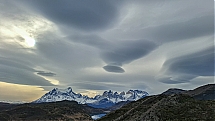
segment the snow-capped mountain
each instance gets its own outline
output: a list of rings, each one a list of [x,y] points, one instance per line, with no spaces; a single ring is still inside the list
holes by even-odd
[[[84,96],[80,94],[73,92],[71,87],[68,88],[63,90],[61,89],[55,88],[41,97],[41,98],[33,102],[34,103],[53,102],[65,100],[72,100],[76,101],[80,104],[87,104],[93,107],[104,108],[110,107],[111,106],[119,102],[124,101],[135,101],[139,99],[149,95],[147,92],[139,90],[130,90],[126,92],[124,92],[124,91],[120,93],[111,91],[112,90],[107,91],[103,91],[105,92],[101,95],[96,95],[95,97],[91,98],[87,96]]]

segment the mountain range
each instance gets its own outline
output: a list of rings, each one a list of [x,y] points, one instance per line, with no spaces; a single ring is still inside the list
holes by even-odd
[[[37,103],[52,102],[62,101],[64,100],[75,101],[79,103],[77,104],[86,104],[92,107],[99,108],[108,108],[120,102],[129,101],[135,101],[149,95],[147,92],[139,90],[130,90],[126,92],[124,92],[124,91],[120,93],[111,91],[112,90],[106,91],[104,91],[102,95],[97,95],[94,97],[89,97],[84,95],[78,94],[74,92],[73,91],[71,87],[66,88],[68,89],[61,89],[55,88],[49,92],[44,95],[40,98],[35,101],[33,101],[33,103]]]
[[[56,89],[51,91],[44,95],[52,97],[59,95],[54,102],[45,102],[18,104],[0,103],[0,121],[17,120],[63,120],[86,121],[92,121],[97,119],[97,121],[134,121],[132,120],[141,121],[201,121],[214,121],[215,117],[215,84],[208,84],[192,90],[184,90],[180,89],[172,88],[160,94],[147,96],[143,98],[139,99],[135,101],[122,101],[117,103],[111,107],[107,109],[97,108],[93,108],[87,104],[81,104],[75,101],[66,101],[68,100],[61,101],[57,100],[58,98],[63,99],[64,95],[70,94],[77,98],[76,96],[83,97],[88,97],[78,94],[74,93],[71,88],[63,90]],[[102,95],[91,98],[96,100],[98,97],[102,96],[110,101],[115,97],[113,96],[108,96],[105,94],[111,94],[112,91],[105,91]],[[51,98],[46,97],[51,101]]]
[[[113,111],[99,119],[97,120],[100,121],[214,121],[215,117],[215,84],[208,84],[197,88],[193,90],[185,90],[173,88],[169,89],[161,94],[157,95],[148,96],[142,99],[137,100],[139,101],[134,101],[127,104],[123,106],[119,109]]]

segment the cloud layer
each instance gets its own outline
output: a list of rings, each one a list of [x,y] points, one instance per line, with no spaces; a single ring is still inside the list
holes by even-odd
[[[113,89],[117,91],[132,89],[143,89],[154,95],[171,87],[183,88],[184,87],[191,88],[208,83],[214,83],[214,11],[214,1],[190,0],[170,1],[172,0],[162,1],[158,0],[150,1],[145,0],[141,1],[117,1],[113,0],[107,1],[101,1],[95,0],[89,1],[63,0],[59,1],[47,0],[18,0],[14,1],[10,0],[1,0],[0,3],[0,44],[0,82],[10,85],[16,84],[21,85],[35,86],[47,90],[56,86],[64,88],[68,86],[72,86],[76,90],[80,92],[88,90],[100,91],[103,89]],[[29,43],[35,42],[34,46],[30,46]]]
[[[86,31],[93,31],[107,28],[109,26],[115,22],[118,16],[118,14],[117,5],[114,5],[118,2],[108,1],[100,1],[96,0],[88,1],[70,1],[66,0],[60,1],[54,1],[50,0],[44,1],[38,0],[40,1],[29,0],[31,1],[23,1],[32,8],[39,13],[40,13],[55,23],[61,25],[74,27],[74,28]]]
[[[174,58],[170,59],[166,61],[165,62],[162,68],[164,69],[162,69],[167,75],[167,77],[163,78],[160,79],[161,82],[172,84],[181,83],[186,83],[190,81],[192,79],[201,76],[214,76],[214,47],[212,46],[211,48],[207,48],[206,50],[201,51],[187,55]],[[165,70],[167,71],[164,71]]]

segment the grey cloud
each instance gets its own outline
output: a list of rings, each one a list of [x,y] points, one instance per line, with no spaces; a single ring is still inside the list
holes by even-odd
[[[119,31],[119,29],[113,32],[118,34],[116,36],[121,38],[121,36],[124,38],[130,38],[139,37],[144,38],[158,42],[162,44],[164,44],[168,42],[176,41],[180,41],[186,39],[197,38],[202,36],[213,35],[214,33],[214,12],[212,11],[209,12],[211,13],[207,13],[200,16],[194,16],[193,18],[191,14],[190,16],[192,17],[188,19],[186,18],[185,20],[175,21],[171,20],[175,17],[173,15],[172,18],[165,18],[173,21],[166,23],[162,24],[159,23],[154,25],[143,27],[136,27],[134,30],[130,29],[132,30],[123,31],[123,29]]]
[[[143,85],[147,83],[145,82],[150,82],[151,79],[152,81],[154,77],[153,77],[149,75],[144,75],[141,71],[140,73],[139,71],[134,74],[128,74],[130,73],[124,74],[111,74],[111,75],[108,73],[96,74],[95,76],[95,73],[91,72],[85,73],[85,74],[80,76],[75,79],[76,80],[80,80],[80,82],[82,81],[88,81],[94,83],[102,83],[100,84],[105,83],[116,84],[116,85],[120,83],[120,84],[128,87],[132,86],[132,84],[137,85],[137,84],[141,84]],[[135,82],[131,84],[130,82]],[[82,82],[84,83],[86,82]]]
[[[117,91],[126,91],[130,89],[138,89],[147,91],[151,89],[148,84],[153,78],[154,77],[147,76],[149,77],[143,76],[145,75],[140,72],[139,73],[131,74],[114,74],[110,75],[109,73],[105,73],[105,75],[92,73],[92,75],[85,74],[76,79],[79,82],[74,82],[70,85],[73,87],[73,86],[77,86],[78,88],[89,89],[88,84],[90,85],[90,89],[99,90],[107,90],[111,89]],[[83,86],[82,88],[82,84],[87,86]],[[101,87],[101,88],[99,87],[100,85]],[[153,81],[152,83],[154,83]],[[153,90],[153,87],[152,88]]]
[[[175,84],[188,83],[190,81],[185,80],[187,81],[181,81],[171,80],[169,76],[168,78],[162,78],[158,80],[161,82],[167,84]]]
[[[124,70],[124,69],[118,66],[111,65],[107,65],[102,68],[108,72],[122,73],[126,72]]]
[[[50,72],[38,71],[37,72],[38,75],[51,77],[55,76],[57,74]]]
[[[117,41],[114,43],[112,43],[99,37],[95,35],[91,35],[83,36],[78,35],[76,36],[72,36],[69,38],[73,39],[73,42],[76,42],[84,44],[95,47],[100,50],[102,60],[109,66],[105,66],[103,67],[106,71],[110,72],[114,72],[123,73],[124,71],[125,70],[118,66],[121,66],[127,64],[146,55],[158,47],[158,44],[155,43],[151,41],[145,40],[131,40]]]
[[[22,69],[27,70],[32,72],[35,70],[31,68],[26,65],[27,62],[25,60],[24,62],[13,58],[8,58],[0,57],[0,65],[8,66],[9,67]]]
[[[112,49],[114,50],[105,51],[101,54],[102,58],[107,64],[112,65],[116,65],[120,66],[124,64],[127,64],[135,60],[147,55],[149,53],[158,47],[159,46],[155,43],[151,41],[143,40],[130,40],[132,41],[127,41],[119,42],[116,48]]]
[[[176,23],[166,24],[158,26],[147,28],[141,32],[145,33],[144,34],[144,36],[161,42],[166,42],[180,40],[192,38],[196,38],[202,36],[208,35],[212,35],[214,32],[214,17],[213,13],[209,15],[206,15],[195,18],[185,21],[178,22]]]
[[[193,79],[197,77],[196,75],[187,75],[186,74],[182,75],[178,76],[180,75],[171,75],[168,77],[162,77],[157,80],[159,81],[166,84],[178,84],[185,83],[189,83],[191,79]]]
[[[124,86],[116,84],[104,84],[100,83],[96,82],[98,83],[90,82],[86,82],[82,83],[74,83],[70,85],[75,86],[79,88],[80,89],[96,90],[111,90],[118,91],[119,89],[124,87]]]
[[[94,30],[103,29],[111,25],[115,21],[118,16],[118,12],[117,8],[118,8],[115,4],[119,2],[111,1],[103,1],[93,0],[89,1],[65,0],[58,1],[48,0],[45,1],[41,0],[36,0],[38,1],[32,0],[26,0],[25,3],[29,3],[26,5],[29,5],[37,11],[45,16],[55,23],[67,26],[69,25],[69,26],[82,30],[88,31],[88,30],[92,31]]]
[[[136,38],[144,38],[150,40],[156,41],[160,43],[164,43],[168,42],[177,41],[185,39],[195,38],[208,35],[213,35],[214,31],[214,1],[206,1],[196,0],[194,5],[192,0],[170,1],[161,1],[136,1],[137,5],[137,10],[131,16],[135,18],[130,18],[126,21],[124,25],[109,32],[109,35],[115,38],[129,39]]]
[[[133,90],[137,89],[147,91],[145,90],[150,90],[151,88],[144,83],[143,82],[141,83],[135,83],[135,82],[131,84],[131,89],[135,89]]]
[[[34,73],[29,71],[17,68],[10,67],[2,65],[0,65],[0,81],[11,83],[18,84],[30,85],[45,86],[52,86],[52,84],[47,80],[45,80],[45,79],[35,75]]]
[[[110,88],[108,86],[104,85],[97,84],[87,83],[74,83],[70,85],[74,86],[79,88],[77,89],[82,89],[95,90],[109,90]]]
[[[74,59],[70,58],[70,54],[72,53],[73,49],[71,45],[69,43],[67,44],[63,41],[57,39],[61,39],[56,36],[50,36],[46,35],[42,38],[46,40],[47,41],[42,42],[38,42],[37,44],[38,52],[39,53],[44,56],[53,61],[55,61],[63,63],[68,63],[68,61],[72,61]],[[52,34],[53,33],[49,34],[52,35]]]
[[[32,68],[33,64],[32,64],[27,61],[21,60],[14,58],[10,58],[0,57],[0,81],[17,84],[31,85],[50,86],[52,85],[49,81],[34,74],[35,70],[35,69]]]
[[[0,27],[8,29],[1,31],[0,43],[0,55],[6,58],[0,58],[0,81],[19,84],[46,86],[46,90],[54,85],[44,78],[47,76],[54,76],[53,79],[59,81],[58,87],[71,85],[75,89],[81,89],[85,90],[89,89],[98,90],[110,89],[117,90],[138,89],[151,87],[152,92],[159,92],[170,85],[166,84],[176,84],[171,86],[178,86],[186,84],[191,86],[195,83],[194,80],[200,76],[214,76],[213,72],[214,58],[212,50],[204,51],[178,57],[178,55],[187,54],[186,50],[180,52],[173,56],[174,52],[170,54],[166,51],[172,51],[174,47],[181,43],[186,43],[186,41],[179,41],[186,39],[193,42],[203,36],[206,38],[214,33],[213,0],[209,6],[208,1],[197,0],[194,5],[193,0],[171,1],[125,1],[129,3],[125,3],[114,1],[101,1],[97,0],[89,1],[75,1],[63,0],[59,1],[47,0],[46,1],[40,0],[2,0],[0,3],[0,15],[3,21]],[[35,37],[36,43],[34,47],[30,49],[23,49],[19,42],[24,42],[23,38],[10,36],[10,31],[13,32],[13,27],[17,28],[25,33]],[[168,59],[162,67],[163,73],[157,82],[154,77],[158,72],[164,59]],[[48,22],[45,28],[41,27],[33,32],[29,28]],[[201,47],[189,45],[191,51],[201,49]],[[111,74],[100,70],[103,69],[108,72],[118,73],[120,72],[123,74]],[[37,72],[33,69],[44,70],[49,70]],[[177,50],[184,49],[183,46],[179,46]],[[126,63],[130,65],[125,68]],[[8,1],[8,4],[1,4]],[[12,40],[17,40],[14,44]],[[198,43],[194,45],[202,46]],[[16,33],[18,35],[23,33]],[[204,40],[197,40],[203,42]],[[149,64],[153,66],[145,65]]]
[[[214,48],[209,48],[209,49],[199,52],[189,55],[181,57],[175,58],[169,60],[164,63],[164,66],[166,66],[170,69],[168,70],[173,72],[180,73],[184,73],[201,76],[213,76],[214,74]]]
[[[61,38],[60,38],[52,33],[44,36],[43,39],[47,41],[39,42],[37,43],[38,53],[38,54],[42,55],[44,55],[42,56],[52,62],[50,63],[53,64],[57,67],[64,68],[63,70],[66,69],[76,71],[81,68],[99,64],[97,57],[98,55],[96,50],[92,48],[75,44]],[[52,35],[54,36],[49,36]]]
[[[77,35],[73,35],[68,37],[67,38],[73,42],[82,44],[94,47],[101,50],[107,50],[111,49],[114,45],[109,41],[108,41],[97,35],[92,34],[88,35],[83,35],[79,34],[81,35],[75,34]]]
[[[163,71],[167,71],[165,72],[164,73],[168,76],[165,78],[161,78],[157,80],[160,80],[161,82],[168,83],[184,83],[188,82],[192,79],[199,76],[214,76],[214,47],[210,47],[212,48],[208,48],[202,51],[197,52],[192,54],[179,57],[170,59],[165,62],[162,68]]]

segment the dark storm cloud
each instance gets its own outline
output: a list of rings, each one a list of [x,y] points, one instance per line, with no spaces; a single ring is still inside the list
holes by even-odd
[[[118,16],[118,9],[117,11],[118,6],[114,5],[118,2],[116,1],[105,1],[93,0],[89,1],[69,0],[60,0],[62,1],[54,0],[56,1],[50,0],[45,0],[47,1],[41,0],[36,0],[38,1],[32,0],[26,0],[24,1],[34,9],[45,16],[49,19],[57,24],[68,26],[69,25],[70,26],[81,30],[90,31],[101,29],[103,29],[111,25],[115,21]]]
[[[38,71],[37,72],[38,75],[51,77],[55,76],[57,74],[50,72]]]
[[[170,76],[159,79],[161,82],[168,83],[185,83],[194,78],[200,76],[214,76],[214,47],[210,47],[212,48],[208,48],[205,50],[201,51],[187,55],[170,59],[165,62],[162,68],[163,71],[167,70],[166,71],[165,73]]]
[[[111,65],[107,65],[102,68],[108,72],[122,73],[126,72],[124,70],[124,69],[118,66]]]

